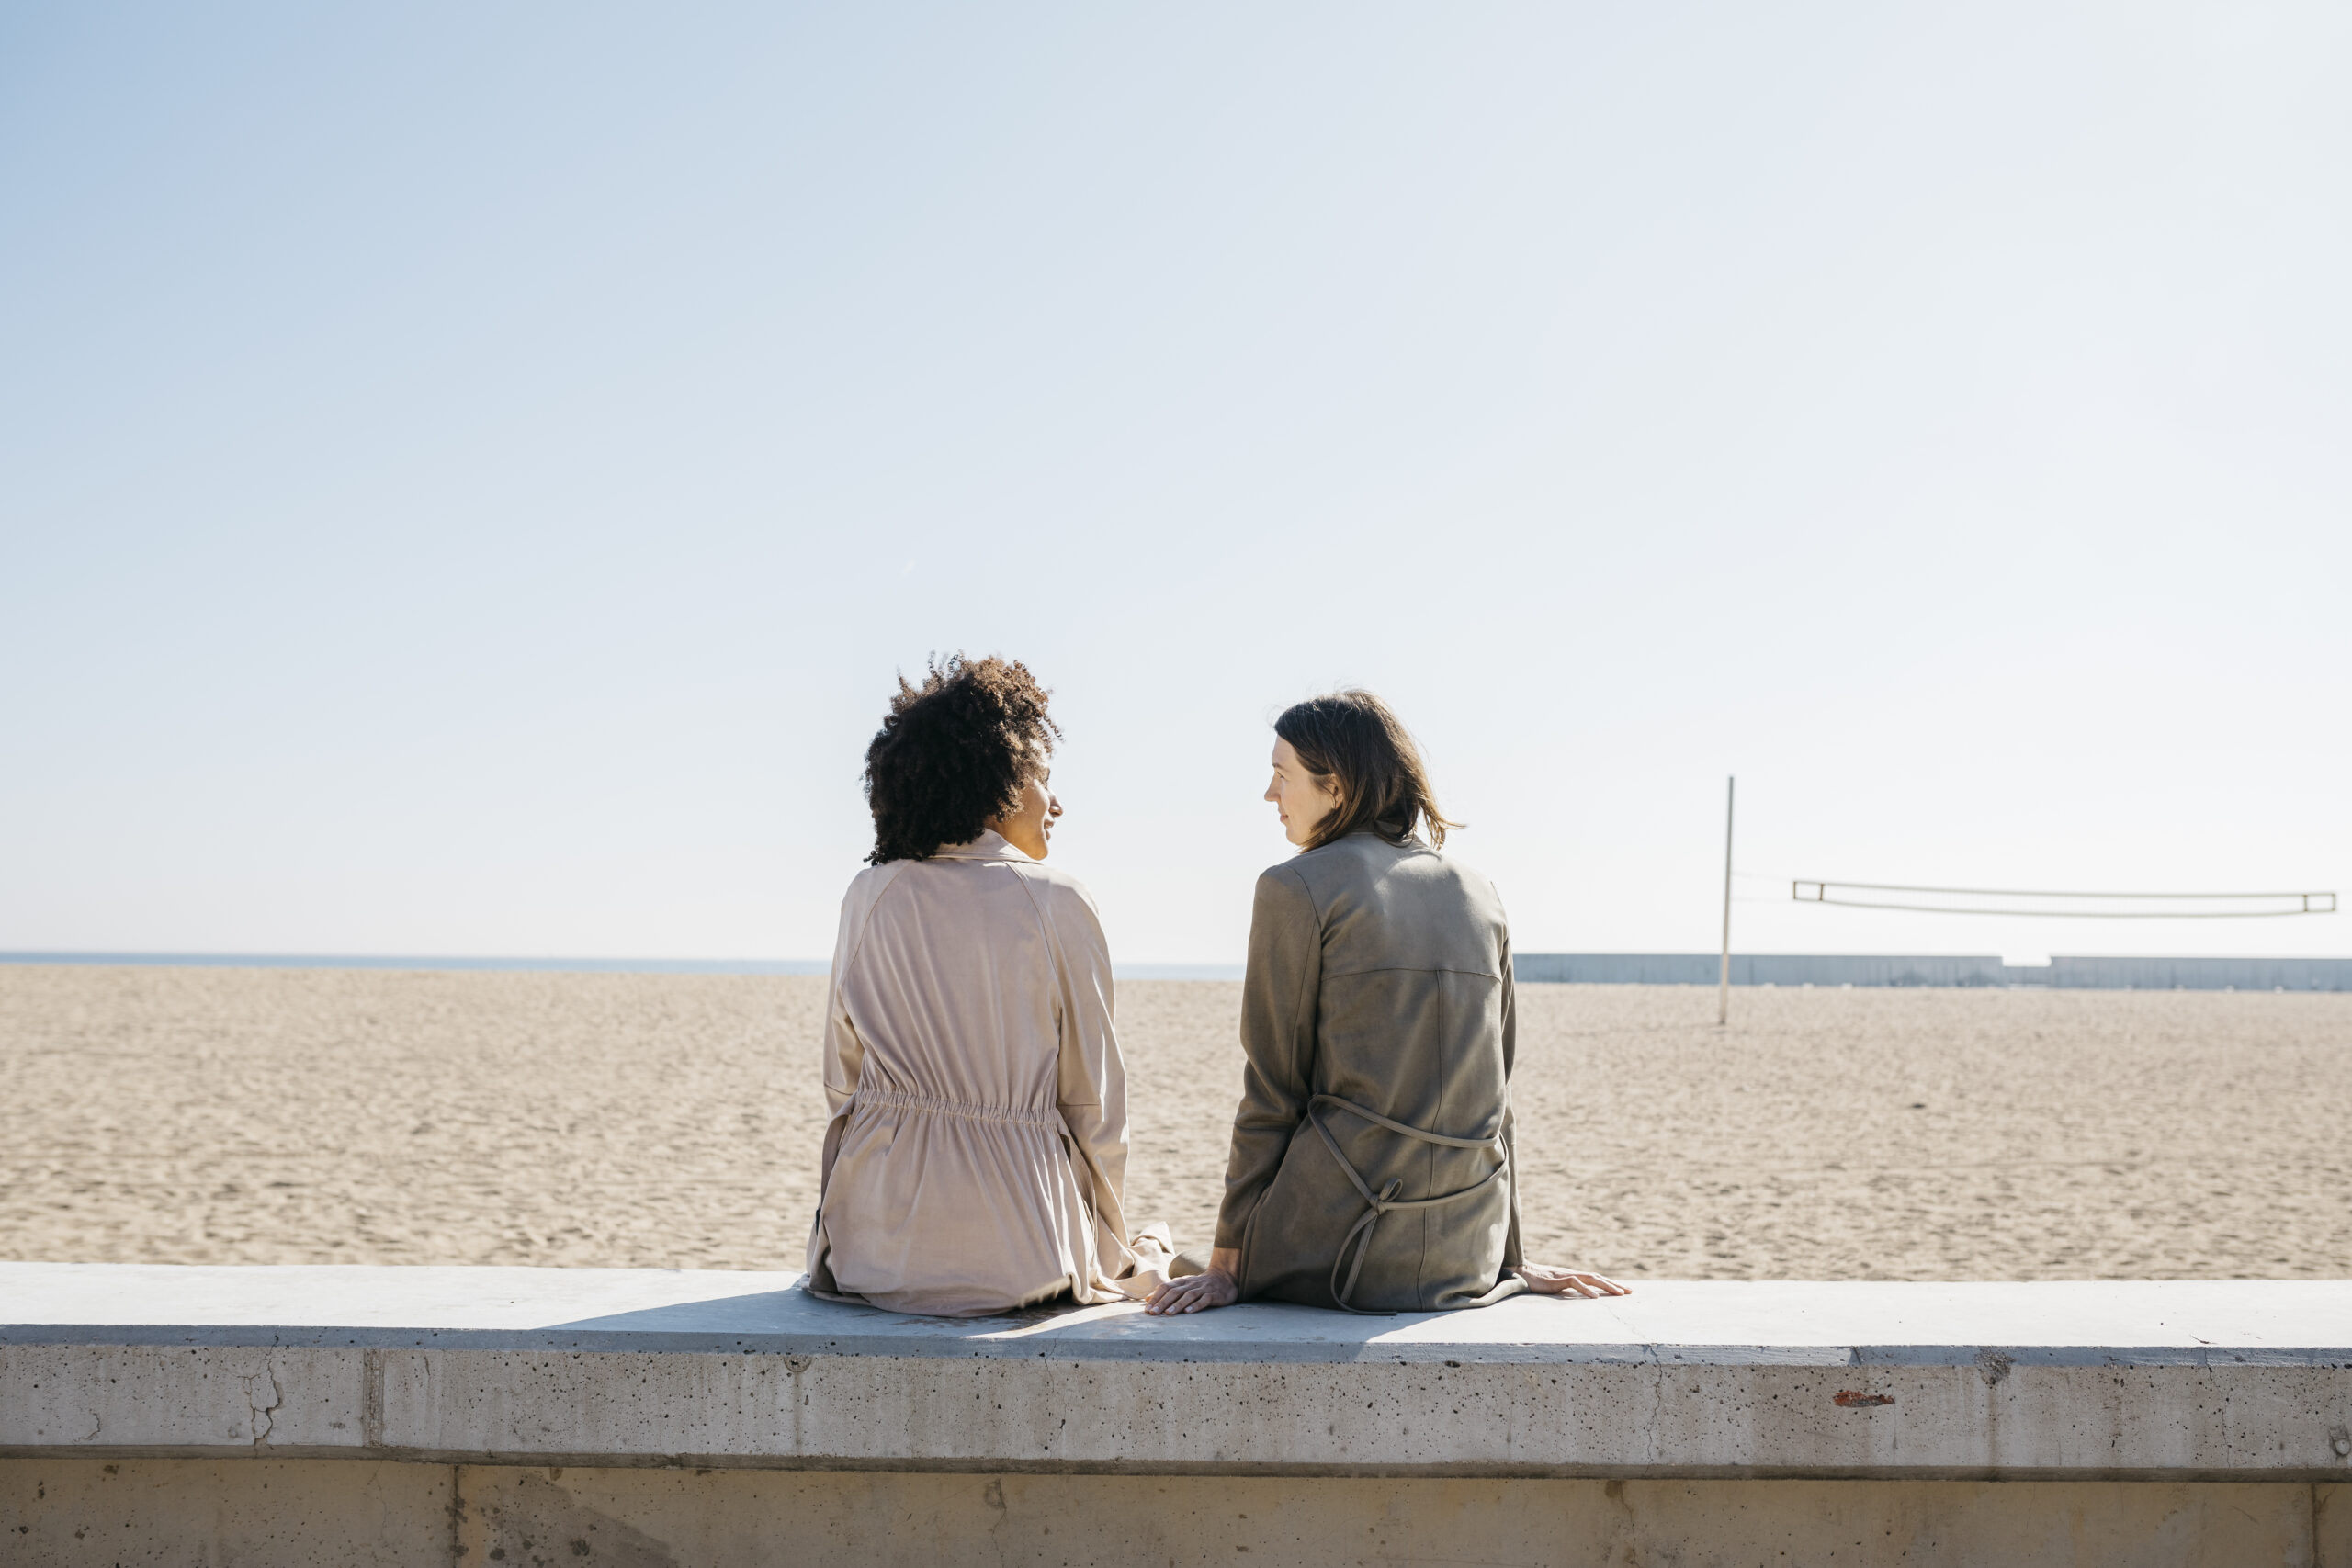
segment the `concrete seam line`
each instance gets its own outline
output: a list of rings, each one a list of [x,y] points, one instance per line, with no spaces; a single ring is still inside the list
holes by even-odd
[[[384,1371],[383,1358],[380,1351],[371,1349],[363,1352],[361,1365],[361,1435],[363,1447],[372,1450],[381,1445],[383,1433]]]
[[[464,1466],[453,1463],[448,1466],[450,1480],[450,1501],[447,1511],[449,1528],[449,1561],[452,1568],[458,1568],[466,1553],[463,1539],[466,1505],[464,1492]]]
[[[2344,1483],[2344,1476],[2320,1469],[2259,1470],[2191,1466],[2078,1468],[1984,1465],[1600,1464],[1396,1463],[1260,1463],[1227,1461],[1104,1461],[996,1458],[952,1459],[745,1456],[691,1452],[637,1456],[594,1452],[468,1452],[301,1447],[272,1448],[260,1455],[242,1447],[143,1445],[54,1447],[0,1445],[0,1459],[235,1461],[248,1457],[282,1461],[362,1461],[418,1466],[532,1470],[772,1472],[775,1472],[1107,1477],[1185,1477],[1519,1481],[1527,1480],[1807,1481],[2324,1485]]]

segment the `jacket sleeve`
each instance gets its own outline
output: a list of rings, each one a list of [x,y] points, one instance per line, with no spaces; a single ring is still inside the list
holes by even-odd
[[[1214,1245],[1219,1248],[1240,1247],[1251,1214],[1278,1169],[1312,1094],[1321,968],[1321,925],[1308,889],[1293,870],[1279,867],[1261,875],[1257,884],[1240,1020],[1240,1040],[1245,1057],[1243,1093],[1235,1119],[1227,1182]]]
[[[1521,1219],[1521,1178],[1515,1153],[1515,1111],[1510,1089],[1515,1077],[1516,1017],[1515,1010],[1515,985],[1510,942],[1506,931],[1500,944],[1500,1004],[1501,1049],[1506,1089],[1502,1134],[1507,1157],[1510,1163],[1509,1178],[1509,1218],[1502,1265],[1507,1269],[1523,1263]]]
[[[1123,1209],[1124,1183],[1128,1148],[1128,1127],[1124,1065],[1114,1032],[1114,988],[1106,941],[1091,900],[1078,886],[1049,885],[1036,889],[1049,906],[1058,958],[1056,1008],[1059,1024],[1057,1107],[1069,1135],[1074,1173],[1093,1213],[1097,1262],[1108,1277],[1119,1278],[1132,1263]]]
[[[836,1122],[842,1117],[862,1077],[864,1046],[843,1002],[838,967],[829,984],[820,1066],[829,1116]],[[830,1166],[831,1148],[828,1145],[826,1165]]]
[[[831,1121],[822,1157],[824,1173],[830,1172],[840,1124],[861,1079],[865,1048],[849,1013],[844,993],[845,982],[878,889],[854,884],[842,905],[837,930],[836,947],[830,969],[820,1067]]]
[[[823,1217],[824,1196],[838,1153],[851,1100],[861,1079],[865,1047],[848,1010],[843,993],[845,977],[872,906],[874,891],[854,884],[843,905],[830,976],[820,1050],[820,1072],[830,1115],[821,1143],[819,1196],[805,1264],[813,1288],[828,1292],[837,1289],[827,1260],[830,1249]]]

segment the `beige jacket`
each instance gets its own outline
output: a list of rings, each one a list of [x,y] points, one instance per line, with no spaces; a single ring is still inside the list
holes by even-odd
[[[1124,1068],[1113,1028],[1114,990],[1107,948],[1092,900],[1080,883],[989,833],[922,861],[895,861],[861,872],[845,895],[832,965],[821,1066],[831,1118],[823,1139],[820,1197],[807,1258],[810,1287],[820,1293],[906,1313],[971,1316],[1010,1310],[1069,1292],[1082,1304],[1148,1292],[1157,1280],[1128,1245],[1122,1202],[1127,1133]]]
[[[1416,840],[1399,847],[1361,831],[1270,868],[1258,881],[1240,1024],[1246,1066],[1216,1245],[1242,1251],[1241,1294],[1368,1311],[1422,1311],[1487,1305],[1524,1288],[1507,1269],[1521,1261],[1509,1095],[1515,1052],[1514,992],[1507,918],[1490,882]]]

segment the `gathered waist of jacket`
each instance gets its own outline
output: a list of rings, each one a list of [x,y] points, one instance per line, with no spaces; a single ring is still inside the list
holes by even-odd
[[[863,1085],[854,1093],[854,1110],[869,1107],[888,1107],[972,1120],[1031,1126],[1060,1135],[1066,1129],[1058,1110],[1049,1107],[1041,1110],[969,1103],[937,1096]]]

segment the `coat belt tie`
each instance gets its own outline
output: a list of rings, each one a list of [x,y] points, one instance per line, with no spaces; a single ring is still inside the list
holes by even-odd
[[[1486,1138],[1458,1138],[1432,1133],[1394,1121],[1338,1096],[1318,1093],[1310,1099],[1306,1116],[1341,1169],[1367,1204],[1367,1210],[1343,1239],[1331,1273],[1333,1300],[1344,1310],[1364,1315],[1395,1315],[1353,1307],[1349,1301],[1370,1247],[1377,1220],[1393,1210],[1430,1209],[1453,1203],[1480,1192],[1510,1169],[1510,1152],[1499,1132]],[[1394,1195],[1403,1187],[1402,1178],[1392,1178],[1376,1195],[1360,1171],[1350,1162],[1317,1111],[1328,1105],[1408,1138],[1447,1147],[1490,1150],[1498,1162],[1481,1180],[1454,1191],[1419,1200],[1397,1200]],[[1340,1269],[1352,1246],[1356,1252],[1343,1285],[1340,1282]]]

